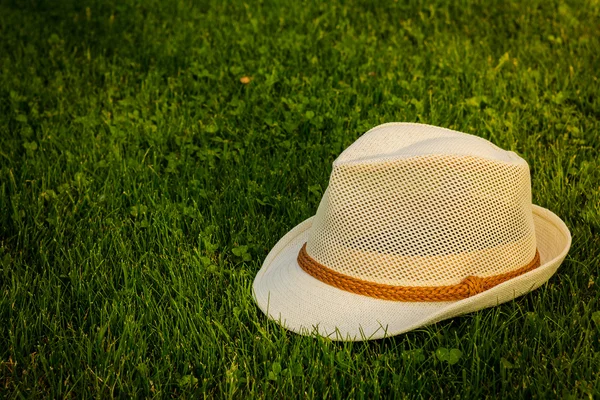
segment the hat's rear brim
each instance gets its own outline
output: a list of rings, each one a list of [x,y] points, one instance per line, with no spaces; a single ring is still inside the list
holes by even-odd
[[[550,211],[534,205],[533,214],[536,233],[537,247],[540,254],[540,266],[532,271],[512,279],[470,298],[448,302],[403,302],[383,300],[347,292],[324,283],[314,278],[299,267],[297,260],[299,250],[307,240],[312,222],[312,217],[300,224],[283,237],[270,252],[254,281],[253,290],[256,303],[266,315],[288,329],[300,334],[326,336],[333,340],[343,340],[354,341],[389,337],[449,318],[506,302],[539,287],[555,273],[570,248],[571,237],[568,229],[562,220]]]

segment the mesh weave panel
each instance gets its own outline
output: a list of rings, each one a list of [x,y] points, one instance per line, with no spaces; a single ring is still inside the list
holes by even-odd
[[[307,253],[317,261],[338,272],[371,282],[407,286],[430,286],[458,284],[469,275],[485,277],[515,270],[530,262],[535,254],[536,245],[531,203],[530,175],[527,163],[514,153],[502,150],[482,138],[446,129],[418,124],[385,124],[369,131],[342,153],[334,163],[329,184],[317,211],[307,245]]]

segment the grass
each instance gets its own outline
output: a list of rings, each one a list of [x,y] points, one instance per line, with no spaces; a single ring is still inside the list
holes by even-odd
[[[161,397],[278,398],[411,398],[552,397],[591,398],[600,394],[600,58],[599,1],[450,2],[388,1],[377,4],[358,0],[305,3],[290,1],[186,1],[2,0],[0,4],[0,396],[10,398]],[[269,249],[294,225],[314,214],[336,155],[372,126],[389,121],[423,122],[476,134],[525,157],[532,169],[533,201],[563,217],[573,235],[572,249],[556,275],[544,287],[512,302],[387,339],[364,343],[343,343],[298,336],[267,320],[251,300],[251,283]]]

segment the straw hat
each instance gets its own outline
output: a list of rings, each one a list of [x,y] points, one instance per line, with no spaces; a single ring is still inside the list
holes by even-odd
[[[301,334],[326,336],[335,340],[363,340],[395,335],[449,318],[506,302],[539,287],[554,274],[568,252],[571,242],[570,232],[562,220],[550,211],[532,204],[528,163],[513,152],[503,150],[479,137],[438,127],[408,123],[390,123],[373,128],[343,152],[334,163],[329,183],[315,215],[301,223],[284,236],[269,253],[253,284],[254,297],[261,310],[269,317],[288,329]]]

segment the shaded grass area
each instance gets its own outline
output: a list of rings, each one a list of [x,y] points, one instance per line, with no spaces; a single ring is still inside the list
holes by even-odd
[[[0,395],[11,397],[276,397],[386,398],[391,397],[586,397],[600,394],[600,161],[600,82],[600,2],[401,2],[335,1],[325,4],[273,1],[59,1],[0,1]],[[542,288],[512,302],[392,338],[366,343],[338,343],[295,335],[266,320],[251,300],[251,283],[269,249],[293,226],[315,213],[335,157],[370,127],[389,121],[422,122],[476,134],[525,157],[532,169],[533,201],[563,217],[573,235],[573,247],[559,272]],[[458,360],[441,357],[445,349],[459,349]]]

